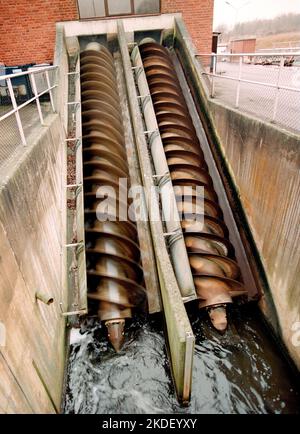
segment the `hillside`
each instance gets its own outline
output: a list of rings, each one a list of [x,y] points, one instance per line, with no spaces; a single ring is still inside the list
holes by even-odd
[[[289,42],[292,42],[292,46],[296,45],[300,48],[300,30],[299,32],[295,32],[281,33],[273,35],[269,35],[257,38],[256,47],[257,50],[260,49],[275,48],[273,47],[282,48],[288,48],[289,46]],[[299,44],[295,44],[295,42],[299,42]]]
[[[266,41],[261,43],[271,44],[261,48],[267,48],[272,47],[273,42],[279,43],[279,42],[292,40],[300,40],[299,36],[300,34],[300,14],[284,14],[271,19],[263,19],[237,23],[232,30],[224,23],[219,25],[213,30],[221,32],[221,41],[226,42],[231,39],[237,39],[241,37],[252,36],[256,35],[259,40]]]

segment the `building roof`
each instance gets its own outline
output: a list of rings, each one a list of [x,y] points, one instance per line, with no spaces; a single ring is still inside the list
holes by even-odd
[[[256,40],[256,36],[254,35],[255,36],[251,35],[253,36],[247,36],[239,37],[234,39],[230,39],[230,42],[235,42],[249,40]]]

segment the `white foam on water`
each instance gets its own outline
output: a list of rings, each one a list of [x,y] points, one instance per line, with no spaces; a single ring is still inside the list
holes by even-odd
[[[80,333],[80,329],[76,328],[72,328],[70,334],[70,345],[72,345],[80,342],[86,339],[86,334],[84,334]]]

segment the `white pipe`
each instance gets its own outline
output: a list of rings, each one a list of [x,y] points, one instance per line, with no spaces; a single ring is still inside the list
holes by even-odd
[[[168,233],[174,233],[180,235],[170,243],[170,253],[175,273],[182,297],[189,297],[195,295],[195,287],[184,240],[173,187],[167,162],[151,98],[147,80],[138,46],[133,49],[131,57],[135,67],[137,82],[140,95],[144,96],[142,100],[142,107],[147,130],[151,131],[149,139],[152,157],[155,169],[156,175],[161,175],[159,183],[162,209]]]
[[[41,291],[37,291],[35,295],[36,300],[40,300],[42,302],[47,305],[49,305],[53,303],[54,299],[53,297]]]

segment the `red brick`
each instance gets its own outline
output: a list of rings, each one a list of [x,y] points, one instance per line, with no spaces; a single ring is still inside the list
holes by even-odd
[[[0,2],[1,32],[0,57],[0,61],[8,65],[22,64],[27,63],[41,63],[47,61],[52,61],[55,41],[55,23],[59,21],[74,20],[78,19],[77,4],[76,0],[29,0],[7,0],[4,2]]]
[[[212,37],[213,11],[214,0],[162,0],[162,13],[181,12],[184,20],[196,47],[199,52],[211,53]]]
[[[0,14],[1,20],[0,27],[1,33],[0,56],[0,61],[8,65],[49,62],[53,59],[54,46],[55,40],[55,23],[61,21],[78,20],[77,0],[7,0],[0,3]],[[162,13],[166,13],[181,12],[188,29],[199,52],[210,52],[212,40],[213,0],[161,0],[162,9]]]

